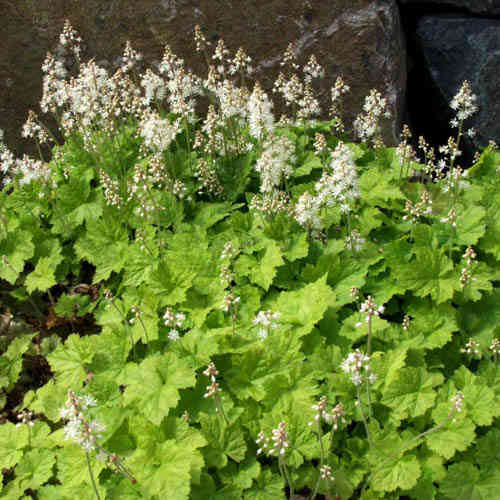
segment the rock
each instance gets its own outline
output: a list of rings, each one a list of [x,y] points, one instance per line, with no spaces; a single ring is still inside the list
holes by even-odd
[[[406,79],[406,57],[404,40],[396,0],[344,0],[332,2],[313,0],[270,0],[264,3],[253,0],[144,0],[138,2],[126,0],[71,2],[63,0],[39,0],[35,2],[4,2],[3,28],[0,32],[0,80],[9,84],[0,86],[0,128],[5,130],[7,144],[18,154],[29,150],[27,143],[20,138],[20,130],[30,108],[38,111],[42,85],[41,66],[47,51],[54,49],[66,17],[85,41],[85,57],[110,62],[111,69],[122,53],[126,41],[130,40],[134,48],[143,53],[145,62],[156,63],[160,61],[164,46],[167,42],[177,55],[184,58],[187,66],[200,76],[206,77],[207,69],[203,58],[194,51],[193,28],[197,23],[213,42],[222,37],[234,54],[241,45],[252,58],[257,69],[253,76],[269,91],[280,70],[279,62],[289,42],[295,42],[299,53],[299,63],[303,66],[311,54],[315,54],[319,63],[325,68],[326,75],[320,85],[323,119],[327,119],[330,102],[330,89],[339,73],[352,90],[345,102],[345,123],[349,128],[370,90],[375,87],[388,99],[393,115],[384,132],[386,142],[395,143],[399,133],[404,107]],[[279,119],[281,109],[277,108],[274,112]]]
[[[490,139],[500,142],[500,123],[497,118],[500,114],[500,81],[498,75],[498,69],[500,61],[500,20],[449,15],[423,16],[417,24],[417,38],[434,83],[443,98],[448,104],[461,86],[464,80],[468,80],[473,92],[477,95],[479,111],[467,122],[467,126],[472,126],[477,130],[477,135],[472,142],[475,149],[479,146],[486,146]],[[443,116],[435,116],[434,119],[441,120]]]
[[[410,5],[414,4],[420,7],[428,5],[434,7],[451,7],[463,9],[475,14],[486,15],[488,16],[500,14],[500,0],[399,0],[400,5]]]

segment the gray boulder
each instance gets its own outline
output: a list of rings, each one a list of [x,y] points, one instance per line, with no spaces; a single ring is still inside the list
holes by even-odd
[[[478,96],[479,110],[467,123],[478,131],[472,142],[472,147],[486,146],[490,139],[500,142],[500,85],[498,71],[500,60],[500,20],[439,15],[441,16],[426,16],[420,19],[417,26],[417,40],[420,45],[434,84],[438,89],[443,99],[449,103],[461,86],[464,80],[468,80],[474,93]],[[436,116],[432,119],[441,120],[443,116]]]
[[[299,63],[303,66],[312,53],[327,72],[320,86],[323,119],[327,118],[330,101],[330,89],[340,73],[352,90],[345,102],[346,125],[350,126],[371,88],[377,88],[388,100],[394,117],[386,126],[384,137],[391,145],[397,140],[404,110],[406,79],[406,55],[398,8],[395,0],[341,0],[337,1],[275,0],[260,2],[252,0],[122,0],[71,2],[64,0],[39,0],[35,2],[5,2],[3,15],[0,20],[0,104],[0,128],[5,130],[8,145],[20,154],[30,148],[18,135],[30,108],[38,111],[42,85],[41,66],[47,51],[54,49],[66,17],[79,32],[86,44],[85,56],[114,70],[127,40],[131,41],[134,48],[142,52],[146,63],[159,63],[165,43],[198,75],[206,77],[207,69],[204,59],[194,51],[193,28],[196,23],[213,42],[222,37],[234,54],[241,45],[251,57],[257,70],[253,76],[269,91],[280,70],[279,61],[289,42],[294,42],[299,52]],[[281,109],[274,110],[279,118]]]
[[[417,4],[420,6],[428,4],[431,6],[450,7],[465,9],[472,13],[488,16],[500,14],[500,0],[399,0],[399,3],[403,5],[408,4]]]

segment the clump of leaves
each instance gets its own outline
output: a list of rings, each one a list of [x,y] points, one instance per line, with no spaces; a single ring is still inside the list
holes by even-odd
[[[221,40],[210,58],[204,34],[196,28],[197,49],[215,62],[205,82],[189,72],[167,46],[159,72],[136,73],[139,55],[127,44],[122,66],[112,77],[92,62],[82,63],[78,34],[67,23],[60,40],[60,58],[46,57],[42,110],[56,113],[65,142],[60,145],[34,114],[30,114],[23,133],[51,146],[51,160],[17,159],[3,146],[0,167],[7,174],[0,195],[0,279],[13,309],[48,318],[37,323],[40,331],[22,332],[1,326],[0,383],[4,422],[0,427],[3,498],[26,498],[279,499],[300,491],[312,498],[469,498],[494,498],[500,480],[499,443],[500,387],[498,383],[500,242],[499,152],[491,144],[466,172],[457,163],[464,122],[476,108],[469,87],[464,86],[452,103],[459,133],[443,149],[440,161],[421,138],[422,161],[411,147],[407,128],[399,148],[387,148],[381,143],[380,123],[390,112],[379,93],[371,93],[356,125],[361,143],[331,133],[343,131],[340,98],[349,89],[340,79],[332,90],[332,119],[326,122],[310,120],[318,111],[311,82],[322,72],[314,57],[304,66],[302,83],[292,45],[283,58],[290,74],[280,76],[275,87],[292,110],[292,118],[275,123],[269,99],[257,83],[252,93],[246,88],[249,60],[241,48],[233,59]],[[41,386],[30,384],[25,360],[33,354],[47,361],[53,377]],[[204,121],[194,115],[194,96],[202,93],[212,102]],[[12,407],[12,392],[25,387],[22,403]],[[78,331],[81,317],[92,317],[91,331]],[[78,75],[68,74],[70,56],[77,59]],[[240,74],[241,88],[223,76]]]

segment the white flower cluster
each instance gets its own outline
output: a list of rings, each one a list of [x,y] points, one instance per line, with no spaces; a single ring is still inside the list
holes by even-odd
[[[240,296],[235,295],[231,292],[227,292],[224,296],[223,301],[221,308],[224,312],[230,312],[230,310],[234,316],[235,313],[234,307],[240,302]]]
[[[462,256],[465,260],[465,266],[461,270],[460,282],[463,288],[467,285],[472,281],[476,281],[476,278],[473,278],[473,267],[476,262],[477,255],[473,248],[470,245]]]
[[[161,118],[157,112],[148,109],[143,115],[139,124],[139,133],[143,140],[143,145],[151,151],[159,153],[167,150],[172,142],[181,130],[181,118],[176,119],[173,124],[166,118]]]
[[[202,373],[210,379],[210,384],[206,388],[206,393],[204,394],[204,398],[214,397],[218,400],[218,395],[221,391],[220,387],[216,380],[216,378],[219,372],[216,368],[214,363],[210,362],[206,370]],[[218,412],[218,406],[216,410]],[[223,399],[225,398],[220,398]]]
[[[145,73],[142,75],[140,83],[144,90],[144,94],[143,101],[146,106],[148,106],[153,102],[157,101],[160,102],[164,100],[167,94],[167,87],[165,82],[163,78],[159,76],[154,73],[148,68]]]
[[[34,425],[34,413],[29,410],[25,409],[21,411],[20,411],[17,416],[17,420],[19,421],[16,425],[16,427],[19,427],[23,425],[28,425],[26,426],[33,427]]]
[[[365,102],[363,108],[363,113],[359,114],[354,123],[354,129],[357,135],[363,142],[367,142],[368,140],[377,141],[380,133],[380,121],[383,117],[387,119],[391,117],[391,114],[388,109],[386,99],[381,97],[381,93],[374,89],[372,89],[369,95],[365,98]]]
[[[299,198],[295,206],[295,218],[300,225],[311,230],[315,233],[320,232],[322,225],[322,220],[319,214],[322,207],[321,199],[312,195],[312,194],[306,191]]]
[[[132,47],[131,42],[127,40],[122,58],[122,62],[121,69],[125,74],[130,71],[137,66],[137,65],[142,59],[142,55]]]
[[[226,79],[221,85],[217,87],[215,93],[218,99],[222,117],[227,120],[228,119],[235,116],[246,117],[248,112],[248,107],[247,105],[249,97],[248,90],[236,87],[232,82]],[[241,121],[239,126],[243,126],[245,122]]]
[[[383,314],[385,309],[384,306],[378,306],[373,300],[372,296],[368,296],[366,300],[362,303],[360,309],[360,313],[366,315],[365,319],[366,323],[370,323],[372,316],[380,316],[380,314]],[[362,325],[361,321],[355,325],[358,327]]]
[[[324,69],[319,64],[316,59],[315,54],[311,55],[307,64],[303,67],[303,71],[305,75],[304,79],[306,83],[310,83],[314,78],[320,78],[324,77],[325,73]]]
[[[465,348],[460,349],[460,352],[466,354],[470,355],[481,356],[480,343],[476,342],[474,339],[470,338],[466,345],[465,343]]]
[[[294,104],[298,104],[299,99],[303,94],[303,89],[304,87],[299,78],[296,74],[292,75],[289,80],[286,79],[284,74],[280,73],[278,77],[274,83],[273,92],[274,93],[280,92],[282,96],[285,101],[288,105]]]
[[[402,218],[404,221],[409,220],[413,223],[417,223],[420,217],[426,217],[432,215],[433,207],[433,200],[431,199],[430,194],[426,189],[422,193],[420,201],[414,204],[410,200],[406,200],[405,209],[405,214]]]
[[[495,356],[498,356],[500,353],[500,342],[498,339],[494,338],[492,341],[491,345],[488,348],[491,353]]]
[[[294,210],[289,198],[286,192],[279,190],[275,190],[269,193],[267,193],[254,195],[249,204],[249,210],[253,212],[260,212],[265,215],[270,216],[280,214],[284,214],[290,216],[293,214]]]
[[[464,395],[463,393],[459,391],[456,395],[456,396],[452,397],[451,400],[453,404],[452,410],[452,414],[455,413],[460,413],[463,409],[463,403]],[[456,419],[454,418],[452,423],[456,423]]]
[[[453,98],[449,106],[456,112],[456,117],[451,124],[454,128],[458,128],[459,124],[474,114],[478,109],[476,104],[477,100],[477,96],[472,93],[469,83],[466,79],[457,94]]]
[[[175,114],[179,114],[187,119],[192,124],[195,120],[195,102],[192,96],[203,95],[203,85],[201,79],[192,73],[184,69],[184,63],[183,59],[177,57],[171,50],[168,44],[165,47],[163,58],[159,66],[160,73],[166,76],[169,93],[168,99],[170,106],[170,111]]]
[[[73,28],[68,20],[66,20],[64,25],[63,30],[59,38],[59,45],[61,49],[68,50],[72,52],[77,60],[79,60],[81,51],[81,47],[80,45],[82,41],[77,32]]]
[[[320,469],[320,473],[321,479],[325,480],[326,481],[332,481],[335,479],[334,478],[331,472],[332,470],[332,468],[331,467],[327,465],[323,465]]]
[[[366,242],[365,238],[361,237],[360,233],[356,230],[352,230],[350,234],[346,237],[346,247],[347,249],[355,252],[359,252],[363,247],[364,243]]]
[[[240,47],[237,52],[231,63],[228,71],[231,76],[237,73],[241,73],[249,75],[253,73],[253,69],[250,65],[252,59],[247,55],[242,47]]]
[[[260,192],[267,193],[272,191],[279,187],[282,182],[291,176],[293,169],[293,165],[296,161],[294,145],[286,136],[270,136],[272,137],[263,144],[264,150],[255,167],[261,178],[261,183]]]
[[[320,424],[322,420],[329,424],[332,422],[333,418],[332,414],[330,412],[326,402],[326,396],[322,396],[319,402],[311,407],[316,413],[314,417],[314,421],[309,422],[307,426],[311,426],[315,423]]]
[[[369,383],[373,383],[377,380],[377,376],[371,371],[370,361],[371,361],[370,357],[364,354],[357,348],[354,352],[350,353],[346,359],[341,364],[341,368],[343,372],[350,375],[350,379],[355,386],[359,386],[366,379]]]
[[[298,100],[299,109],[297,114],[297,118],[304,120],[321,114],[321,108],[318,100],[314,96],[314,94],[310,84],[306,84],[304,88],[303,97]]]
[[[20,185],[25,185],[35,181],[39,181],[54,188],[56,187],[56,182],[52,178],[52,172],[50,164],[31,158],[26,155],[24,155],[22,159],[15,159],[15,166],[13,173],[22,175],[19,181]]]
[[[221,260],[227,260],[225,259],[232,260],[236,255],[237,251],[234,246],[230,241],[227,241],[224,245],[223,250],[220,257]]]
[[[335,131],[339,134],[343,134],[345,129],[342,120],[342,96],[350,91],[350,87],[345,84],[341,76],[338,76],[336,80],[334,87],[331,88],[331,101],[330,114],[334,120],[334,127]]]
[[[265,311],[259,311],[256,317],[253,318],[253,324],[256,326],[260,326],[258,333],[258,335],[263,342],[269,335],[272,330],[277,330],[280,326],[279,322],[278,322],[282,315],[278,312],[273,313],[270,309]]]
[[[26,155],[21,159],[16,158],[12,152],[2,143],[3,131],[0,130],[0,161],[0,172],[5,175],[2,182],[6,185],[10,183],[15,179],[17,175],[21,175],[19,181],[20,185],[30,184],[31,182],[41,180],[47,186],[54,188],[56,185],[54,180],[52,180],[52,172],[50,164],[31,158]],[[41,192],[39,196],[43,196]]]
[[[61,419],[68,420],[64,428],[65,439],[70,439],[76,442],[84,451],[89,452],[93,451],[98,447],[97,442],[102,438],[102,434],[105,430],[105,426],[97,420],[90,420],[86,412],[91,408],[97,406],[96,400],[91,395],[80,396],[76,396],[73,391],[68,390],[68,398],[64,406],[60,411]]]
[[[182,328],[186,317],[183,313],[174,313],[171,307],[167,307],[163,316],[165,326],[170,327],[171,329],[168,335],[169,339],[175,342],[180,339],[179,329]]]
[[[451,192],[457,190],[467,189],[470,187],[470,183],[466,179],[468,175],[468,170],[465,170],[458,166],[456,166],[452,169],[449,169],[447,173],[442,172],[443,181],[442,190],[444,192]]]
[[[269,456],[278,455],[283,456],[290,445],[288,434],[286,430],[286,422],[282,421],[277,428],[272,430],[272,443],[270,446],[270,439],[265,436],[264,432],[259,433],[256,443],[262,446],[257,451],[257,456],[263,452],[266,451]]]
[[[271,133],[274,129],[274,116],[272,112],[273,104],[269,99],[266,93],[262,89],[258,81],[256,83],[252,93],[248,101],[248,110],[249,132],[251,136],[259,140],[262,139],[265,133]]]
[[[48,142],[49,138],[46,130],[38,123],[37,118],[38,118],[35,112],[30,109],[28,113],[28,118],[23,127],[21,135],[25,138],[35,138],[40,144]]]
[[[356,166],[354,162],[354,155],[347,145],[340,141],[335,149],[330,153],[330,163],[315,186],[319,205],[330,207],[338,204],[343,213],[349,213],[353,204],[360,196]]]

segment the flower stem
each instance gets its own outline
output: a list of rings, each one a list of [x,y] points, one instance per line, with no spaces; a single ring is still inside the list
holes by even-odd
[[[290,498],[293,498],[294,494],[294,486],[292,481],[285,463],[284,464],[283,457],[280,455],[278,460],[280,468],[280,471],[282,471],[282,475],[288,485],[290,492]]]
[[[357,399],[361,414],[366,433],[367,437],[370,447],[372,446],[371,437],[369,432],[367,420],[364,413],[362,406],[359,387],[357,384],[356,388],[357,394]]]
[[[97,500],[101,500],[100,496],[98,492],[97,487],[93,473],[90,460],[89,452],[86,452],[86,456],[89,473],[91,481]]]

